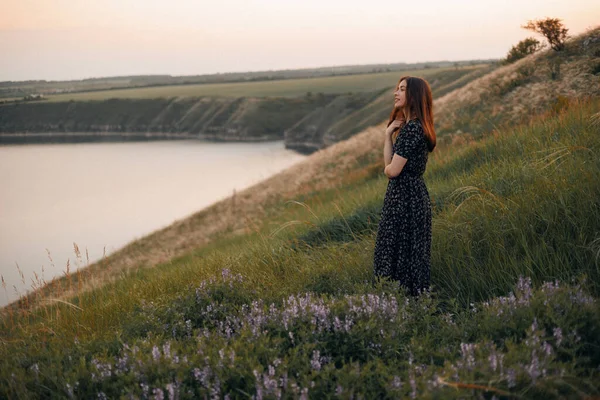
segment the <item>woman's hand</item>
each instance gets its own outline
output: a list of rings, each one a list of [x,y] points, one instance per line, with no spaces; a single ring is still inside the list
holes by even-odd
[[[405,122],[406,121],[402,118],[403,119],[396,119],[387,127],[386,131],[386,135],[391,136],[393,132],[394,131],[398,128],[402,126]]]

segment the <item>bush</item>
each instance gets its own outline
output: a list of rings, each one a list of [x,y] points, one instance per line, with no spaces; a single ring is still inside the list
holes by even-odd
[[[509,64],[521,59],[530,54],[532,54],[544,47],[536,38],[528,37],[517,44],[510,49],[505,60],[505,64]]]
[[[525,25],[522,28],[541,34],[547,39],[551,48],[556,51],[564,50],[565,41],[568,36],[567,34],[568,30],[562,23],[560,19],[554,18],[545,18],[547,19],[530,21]]]

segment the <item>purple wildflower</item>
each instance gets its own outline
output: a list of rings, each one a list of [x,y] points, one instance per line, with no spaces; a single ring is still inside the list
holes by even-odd
[[[475,366],[475,362],[474,353],[475,344],[463,343],[461,342],[460,346],[461,346],[462,359],[463,361],[460,365],[465,366],[470,370]]]
[[[152,354],[154,361],[157,361],[160,357],[160,352],[157,346],[155,345],[154,345],[152,350]]]
[[[548,342],[544,341],[542,344],[542,348],[547,356],[549,356],[551,355],[553,351],[552,347]]]
[[[301,389],[301,394],[300,399],[303,400],[308,400],[308,393],[309,389],[306,387]]]
[[[145,383],[141,382],[143,383],[140,383],[140,387],[142,388],[143,397],[146,398],[148,397],[149,387],[149,385]]]
[[[117,374],[126,372],[128,369],[128,355],[124,353],[123,357],[117,358],[116,369],[117,369]]]
[[[507,370],[507,380],[508,388],[512,388],[516,386],[516,371],[513,369],[511,368]]]
[[[553,330],[553,334],[556,341],[556,345],[557,347],[560,346],[561,343],[563,338],[562,333],[562,331],[560,327],[555,327]]]
[[[497,361],[496,352],[494,351],[492,351],[489,356],[488,359],[490,362],[490,368],[495,372],[497,368]]]
[[[163,390],[159,388],[155,388],[154,390],[153,388],[153,399],[156,400],[164,400],[164,395]]]
[[[311,367],[316,370],[318,371],[321,369],[320,356],[319,350],[314,350],[313,353],[311,361]]]
[[[175,396],[179,393],[176,393],[175,386],[174,384],[170,383],[169,382],[166,386],[168,392],[169,400],[176,400],[177,397]]]
[[[411,368],[409,372],[409,380],[411,388],[411,399],[416,399],[416,391],[417,387],[416,384],[415,375],[413,369]]]
[[[533,383],[535,384],[536,380],[541,374],[539,368],[539,361],[534,349],[532,352],[531,358],[531,362],[526,368],[531,378]]]
[[[256,369],[254,369],[253,372],[255,379],[256,385],[255,383],[256,391],[256,396],[252,396],[253,399],[258,400],[262,400],[263,397],[262,392],[262,387],[260,377],[260,375]]]

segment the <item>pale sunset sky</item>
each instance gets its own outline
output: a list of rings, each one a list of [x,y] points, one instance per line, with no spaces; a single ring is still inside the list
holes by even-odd
[[[189,75],[212,73],[304,68],[341,65],[497,58],[504,57],[511,46],[527,36],[539,36],[520,28],[527,20],[548,17],[561,18],[571,34],[576,35],[600,24],[600,0],[425,0],[421,1],[355,0],[86,0],[0,0],[0,81],[38,79],[61,80],[108,76],[152,74]]]

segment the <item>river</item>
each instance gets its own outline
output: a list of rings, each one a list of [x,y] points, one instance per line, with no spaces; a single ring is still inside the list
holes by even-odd
[[[0,146],[0,271],[6,287],[0,290],[0,306],[6,305],[32,289],[36,279],[34,273],[47,281],[64,273],[69,258],[71,273],[86,265],[86,248],[91,263],[101,258],[105,247],[107,255],[136,239],[194,213],[217,201],[269,177],[307,157],[284,148],[284,141],[253,143],[218,143],[195,140],[162,140],[149,142],[8,145]],[[77,244],[83,256],[83,264],[76,261],[73,242]]]

